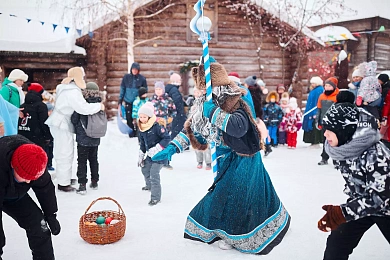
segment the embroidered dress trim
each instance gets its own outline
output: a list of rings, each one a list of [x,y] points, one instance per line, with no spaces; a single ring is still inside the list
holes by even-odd
[[[190,141],[188,137],[182,132],[181,132],[170,142],[172,143],[180,150],[180,154],[182,152],[189,147]]]
[[[276,238],[281,234],[288,225],[290,217],[281,202],[278,211],[258,226],[252,231],[246,234],[238,235],[231,235],[220,229],[210,230],[198,223],[190,216],[187,217],[185,228],[185,232],[189,237],[208,243],[214,242],[217,237],[221,238],[230,245],[231,245],[238,250],[245,253],[251,253],[258,254],[264,249]]]
[[[225,112],[218,107],[214,112],[211,119],[211,123],[218,127],[219,128],[223,131],[226,132],[227,123],[228,123],[230,116],[230,114],[226,112]]]

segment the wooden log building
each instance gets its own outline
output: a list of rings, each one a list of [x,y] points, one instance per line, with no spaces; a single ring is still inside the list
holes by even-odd
[[[360,32],[366,32],[370,31],[373,33],[362,33],[359,35],[354,34],[358,41],[350,40],[346,41],[342,47],[350,54],[349,73],[352,74],[353,68],[363,62],[375,60],[378,64],[378,73],[385,70],[390,70],[390,61],[389,57],[390,53],[390,20],[379,16],[362,19],[340,22],[312,27],[311,29],[315,31],[319,29],[330,25],[339,26],[343,26],[353,33]],[[387,29],[382,32],[376,32],[382,25]]]
[[[211,38],[209,45],[210,55],[214,57],[219,63],[223,64],[228,72],[235,71],[240,75],[242,81],[248,76],[255,75],[259,78],[261,77],[271,90],[279,84],[289,85],[297,64],[294,60],[298,55],[292,51],[285,51],[283,60],[282,53],[278,40],[276,28],[268,30],[261,36],[252,33],[245,18],[231,11],[222,0],[207,0],[205,7],[205,15],[212,19]],[[193,60],[198,60],[202,54],[202,46],[197,37],[189,28],[190,21],[195,15],[193,7],[196,0],[162,0],[154,1],[135,12],[135,16],[148,15],[154,13],[170,3],[176,4],[149,19],[135,19],[134,35],[135,43],[145,41],[145,43],[134,47],[134,60],[141,65],[141,74],[146,77],[149,88],[149,92],[153,92],[154,81],[163,80],[166,84],[169,79],[169,71],[180,71],[180,64]],[[85,48],[87,52],[86,72],[88,80],[96,81],[100,87],[106,86],[108,115],[116,115],[121,79],[128,70],[127,55],[127,41],[109,41],[116,38],[126,37],[125,29],[120,21],[113,21],[94,31],[93,38],[86,35],[77,40],[77,44]],[[188,73],[182,74],[183,82],[181,90],[184,94],[188,94]],[[254,38],[259,43],[261,39],[260,62],[257,53],[258,48],[254,42]],[[285,82],[282,82],[283,66],[285,71]],[[150,41],[146,41],[156,37],[160,38]],[[261,64],[264,69],[259,69]]]

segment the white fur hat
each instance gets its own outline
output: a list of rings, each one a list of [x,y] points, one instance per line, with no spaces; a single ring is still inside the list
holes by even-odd
[[[364,75],[364,71],[363,73],[360,69],[357,69],[353,71],[352,76],[353,77],[362,77],[363,79]]]
[[[297,103],[297,99],[293,97],[291,97],[289,101],[289,107],[294,110],[297,109],[298,105]]]
[[[316,84],[316,86],[321,86],[323,85],[323,81],[320,77],[316,76],[314,77],[312,77],[310,81],[311,84]]]
[[[19,80],[23,80],[25,83],[28,79],[28,75],[23,72],[23,71],[19,69],[16,69],[12,70],[8,77],[9,80],[15,82],[13,81]]]

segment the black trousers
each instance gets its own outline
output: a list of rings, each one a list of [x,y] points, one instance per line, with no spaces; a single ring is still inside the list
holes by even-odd
[[[355,247],[357,246],[360,240],[366,231],[372,226],[376,224],[384,236],[386,240],[390,243],[390,217],[381,217],[372,216],[345,223],[339,226],[337,230],[331,232],[327,240],[326,249],[324,255],[324,260],[347,260]]]
[[[91,174],[91,180],[94,181],[98,182],[99,180],[99,175],[98,170],[99,172],[98,155],[98,146],[82,146],[78,145],[77,147],[78,157],[77,161],[78,161],[77,175],[78,179],[78,183],[82,184],[86,184],[88,182],[87,175],[87,161],[89,161],[89,163]]]
[[[133,128],[133,134],[131,134],[132,136],[136,136],[136,130],[137,130],[133,123],[132,112],[133,109],[133,105],[134,104],[125,102],[125,106],[126,116],[127,124],[132,130]]]
[[[29,246],[31,250],[32,254],[34,260],[54,260],[54,255],[52,243],[50,230],[49,230],[45,220],[41,209],[37,205],[31,198],[27,193],[20,199],[14,202],[4,201],[3,206],[3,212],[4,212],[15,220],[21,228],[25,229],[27,235]],[[1,245],[1,253],[3,248],[5,244],[5,239],[3,236],[0,241],[2,241]],[[11,234],[12,230],[9,231]]]
[[[52,166],[53,152],[53,141],[52,139],[49,143],[44,146],[44,149],[47,155],[48,159],[48,161],[47,166],[50,167]]]
[[[323,138],[323,147],[321,155],[322,159],[322,160],[327,161],[329,159],[329,155],[327,154],[325,150],[325,146],[324,144],[326,140],[326,138]],[[324,136],[324,134],[325,130],[323,128],[321,131],[321,135]]]

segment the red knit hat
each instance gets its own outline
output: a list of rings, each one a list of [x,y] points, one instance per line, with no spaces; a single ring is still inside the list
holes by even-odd
[[[40,94],[42,94],[44,90],[43,86],[41,84],[37,83],[31,83],[29,87],[28,86],[28,91],[34,91]]]
[[[325,84],[328,84],[332,86],[336,89],[338,84],[338,79],[334,77],[332,77],[328,78],[325,82]]]
[[[44,172],[47,166],[48,158],[45,152],[41,147],[34,144],[23,144],[17,148],[14,152],[12,156],[11,163],[12,167],[17,175],[24,179],[29,180],[35,180],[39,178]]]
[[[227,75],[229,76],[233,76],[239,78],[240,78],[237,72],[231,72]]]

